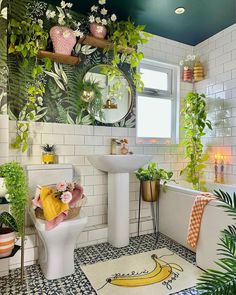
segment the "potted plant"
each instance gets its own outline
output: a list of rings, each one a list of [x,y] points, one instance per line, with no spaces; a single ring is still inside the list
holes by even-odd
[[[6,212],[2,212],[0,215],[0,258],[10,256],[14,247],[16,236],[15,237],[15,232],[17,232],[17,226],[16,221],[12,215],[10,213]],[[4,228],[3,226],[4,224]]]
[[[93,5],[90,10],[92,11],[89,15],[90,31],[93,36],[97,38],[103,39],[105,38],[107,34],[107,30],[106,26],[110,24],[108,23],[115,22],[117,18],[115,14],[109,15],[107,9],[103,6],[106,4],[106,0],[99,0],[97,5]]]
[[[99,82],[96,82],[90,79],[78,79],[78,95],[85,105],[85,106],[93,116],[100,116],[101,119],[103,115],[102,111],[104,103],[102,97],[102,88],[99,86]]]
[[[3,177],[5,184],[7,192],[7,198],[10,204],[11,213],[14,218],[16,222],[19,235],[23,236],[24,231],[24,227],[25,209],[27,203],[28,197],[28,190],[26,178],[24,170],[20,164],[16,162],[9,162],[0,166],[0,177]]]
[[[42,146],[43,153],[42,154],[42,163],[45,164],[54,164],[55,162],[55,145],[52,145],[46,144]]]
[[[193,80],[193,70],[196,63],[197,61],[198,63],[198,57],[195,55],[186,55],[188,56],[184,59],[180,61],[180,66],[183,67],[183,78],[182,76],[183,81],[188,82],[192,82]]]
[[[119,63],[126,63],[130,65],[130,72],[131,78],[135,86],[137,91],[140,92],[143,90],[144,85],[141,79],[141,74],[136,69],[144,56],[142,52],[138,50],[138,46],[146,43],[152,35],[144,31],[145,27],[144,25],[140,25],[136,26],[130,18],[126,21],[114,22],[109,23],[109,28],[108,40],[112,43],[112,48],[108,48],[104,49],[104,53],[109,53],[110,49],[112,52],[112,56],[111,63],[114,67],[118,67]],[[113,73],[108,73],[111,75]]]
[[[67,55],[71,55],[72,50],[76,42],[76,37],[83,37],[83,32],[80,30],[81,26],[81,22],[76,22],[73,18],[70,10],[74,4],[65,2],[61,0],[60,7],[56,6],[56,10],[52,10],[48,9],[46,12],[47,19],[52,21],[55,25],[50,29],[50,37],[52,41],[55,53]]]
[[[157,170],[157,166],[155,162],[151,162],[148,166],[147,168],[139,168],[135,173],[136,177],[140,180],[141,183],[142,197],[144,201],[151,202],[156,201],[158,197],[158,193],[160,189],[160,181],[163,180],[163,185],[164,185],[169,181],[170,181],[173,175],[173,172],[168,172],[162,168],[158,169]]]

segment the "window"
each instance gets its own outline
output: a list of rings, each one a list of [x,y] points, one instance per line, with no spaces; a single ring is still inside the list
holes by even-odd
[[[179,123],[179,86],[180,82],[179,75],[179,67],[145,59],[141,64],[139,69],[142,74],[142,79],[144,83],[144,89],[142,93],[137,94],[137,143],[148,144],[171,144],[178,143]]]

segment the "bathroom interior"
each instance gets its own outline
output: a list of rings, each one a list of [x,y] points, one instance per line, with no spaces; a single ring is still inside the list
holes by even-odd
[[[236,43],[236,0],[142,0],[83,0],[70,2],[57,0],[0,0],[0,241],[0,294],[128,295],[209,294],[236,295]]]

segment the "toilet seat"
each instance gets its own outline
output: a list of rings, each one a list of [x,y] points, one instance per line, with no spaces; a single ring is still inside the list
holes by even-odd
[[[62,222],[55,228],[52,230],[62,229],[66,227],[68,227],[68,222],[71,225],[78,224],[76,225],[83,224],[87,218],[83,210],[80,210],[80,214],[74,218],[65,220]],[[45,228],[46,222],[46,221],[36,217],[35,212],[33,207],[32,205],[29,209],[29,213],[32,220],[37,230],[42,231],[42,232],[47,230]],[[49,232],[51,231],[46,231]]]

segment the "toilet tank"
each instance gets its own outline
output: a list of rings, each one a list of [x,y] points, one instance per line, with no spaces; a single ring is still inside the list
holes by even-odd
[[[42,185],[57,184],[58,182],[65,181],[71,182],[73,179],[73,166],[69,164],[44,164],[42,165],[26,165],[25,168],[26,173],[28,181],[29,191],[29,193],[30,197],[34,197],[35,191],[37,185]]]

